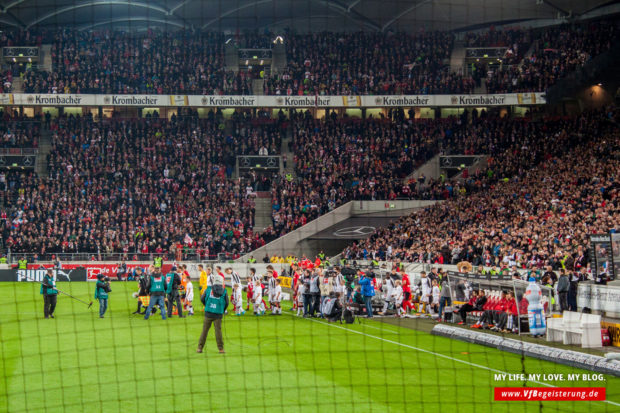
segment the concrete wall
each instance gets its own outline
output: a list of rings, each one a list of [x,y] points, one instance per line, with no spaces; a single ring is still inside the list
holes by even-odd
[[[423,208],[433,204],[438,201],[402,200],[392,201],[351,201],[291,232],[240,258],[235,262],[247,262],[251,255],[260,262],[265,255],[270,256],[274,254],[285,256],[292,254],[299,257],[303,255],[313,256],[323,248],[327,255],[338,253],[339,248],[343,248],[348,244],[324,242],[317,240],[307,240],[313,235],[351,217],[368,214],[380,214],[384,216],[392,216],[397,217],[411,213],[416,209]]]
[[[431,178],[438,179],[440,174],[440,170],[439,157],[441,155],[437,155],[428,161],[412,173],[405,178],[405,183],[411,179],[416,179],[423,173],[427,179]]]

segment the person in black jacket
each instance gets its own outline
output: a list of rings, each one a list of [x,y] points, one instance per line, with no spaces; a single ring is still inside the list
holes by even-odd
[[[41,284],[40,292],[44,297],[44,318],[54,318],[54,311],[56,306],[58,290],[56,288],[53,271],[50,269],[48,269],[45,275]]]
[[[570,281],[566,270],[562,269],[560,275],[557,286],[557,290],[559,298],[559,302],[561,311],[565,311],[569,309],[568,300],[568,296],[570,285]]]
[[[466,321],[467,313],[473,311],[475,308],[477,302],[478,296],[478,292],[477,290],[473,290],[469,302],[461,306],[459,310],[460,318],[461,316],[462,321],[458,323],[459,325],[466,324]]]
[[[168,307],[168,318],[172,318],[173,309],[173,305],[176,305],[179,318],[186,318],[183,314],[183,308],[181,302],[178,288],[181,284],[181,279],[176,267],[173,267],[171,273],[167,274],[166,276],[168,299],[167,305]]]
[[[136,276],[138,283],[139,290],[138,293],[138,297],[137,310],[132,314],[143,314],[140,308],[145,307],[146,312],[146,306],[144,306],[140,297],[146,297],[149,295],[148,286],[148,281],[141,267],[136,267]],[[155,309],[154,310],[155,313]]]

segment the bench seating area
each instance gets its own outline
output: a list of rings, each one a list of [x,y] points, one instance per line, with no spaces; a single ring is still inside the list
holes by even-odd
[[[579,345],[584,348],[591,348],[602,347],[601,328],[601,316],[597,315],[574,312],[564,310],[562,318],[551,318],[547,319],[547,341],[560,341],[564,344]]]

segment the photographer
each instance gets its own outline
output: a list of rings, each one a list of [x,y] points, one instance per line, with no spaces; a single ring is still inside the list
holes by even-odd
[[[372,281],[375,277],[374,273],[370,273],[367,275],[361,271],[359,272],[360,276],[359,283],[361,287],[361,293],[363,297],[367,312],[367,318],[373,318],[372,302],[372,298],[375,294],[374,285],[373,287]]]
[[[223,316],[224,313],[229,304],[228,296],[224,284],[217,283],[212,286],[209,286],[205,292],[201,297],[201,300],[205,306],[205,315],[202,332],[198,344],[197,353],[202,353],[208,333],[212,324],[215,328],[215,333],[217,346],[220,353],[225,353],[224,348],[221,328]]]
[[[99,317],[103,318],[108,306],[108,295],[111,291],[110,284],[108,278],[102,274],[98,274],[94,298],[99,300]]]
[[[176,267],[173,267],[170,274],[169,272],[166,276],[166,285],[167,287],[166,292],[168,295],[167,309],[168,313],[168,318],[172,318],[173,309],[173,305],[176,305],[179,318],[186,318],[183,314],[183,308],[181,302],[178,288],[181,284],[181,279]]]

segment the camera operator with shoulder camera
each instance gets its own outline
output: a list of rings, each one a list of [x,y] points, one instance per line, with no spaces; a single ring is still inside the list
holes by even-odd
[[[224,313],[229,304],[228,296],[223,281],[208,287],[204,294],[201,296],[201,300],[205,306],[205,315],[202,332],[198,344],[197,353],[202,353],[208,333],[212,325],[215,327],[215,333],[217,346],[220,353],[225,353],[224,348],[221,327]]]
[[[108,295],[111,291],[110,285],[108,277],[107,277],[102,274],[98,274],[94,298],[99,300],[99,317],[104,319],[104,315],[108,307]]]
[[[365,272],[360,271],[360,276],[359,283],[361,287],[361,292],[363,296],[367,312],[367,318],[373,318],[372,302],[372,298],[375,294],[375,290],[372,281],[375,277],[375,274],[371,272],[368,274],[363,273]]]

